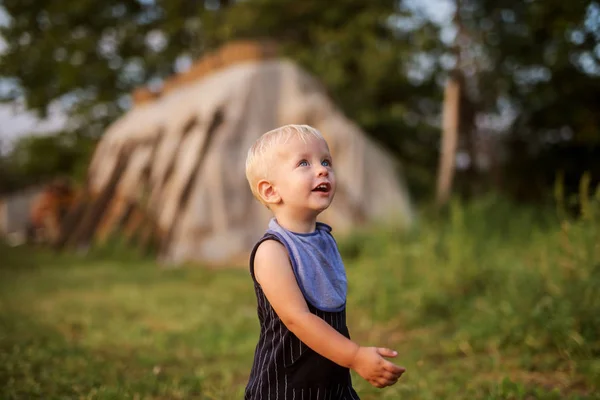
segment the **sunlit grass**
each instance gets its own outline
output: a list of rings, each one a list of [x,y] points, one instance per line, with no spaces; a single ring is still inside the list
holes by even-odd
[[[594,213],[582,220],[560,221],[551,213],[515,207],[492,199],[466,207],[454,205],[446,218],[424,218],[416,230],[402,233],[379,228],[339,239],[350,279],[348,306],[350,331],[354,339],[365,345],[389,346],[399,351],[398,363],[409,369],[399,384],[385,390],[373,389],[356,375],[352,376],[362,399],[598,399],[600,377],[600,222]],[[253,287],[246,269],[211,270],[195,267],[166,269],[140,257],[119,253],[119,257],[59,255],[23,248],[0,247],[0,399],[57,398],[122,399],[242,399],[258,333]]]

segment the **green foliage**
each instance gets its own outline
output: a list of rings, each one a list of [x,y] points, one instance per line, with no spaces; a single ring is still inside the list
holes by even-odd
[[[68,176],[79,182],[85,179],[88,163],[95,144],[93,140],[73,133],[62,132],[56,134],[41,136],[25,136],[16,142],[11,152],[0,158],[0,168],[4,171],[0,176],[0,192],[20,189],[31,184],[39,183],[58,176]]]
[[[52,102],[58,102],[70,118],[68,129],[89,137],[99,137],[106,126],[130,107],[129,93],[138,85],[158,86],[162,79],[185,68],[186,64],[227,41],[235,39],[273,38],[282,43],[284,54],[317,75],[345,113],[400,159],[412,194],[420,198],[432,192],[437,163],[443,80],[453,58],[449,44],[441,42],[439,28],[400,0],[338,0],[334,7],[315,0],[188,1],[184,0],[37,1],[7,0],[2,4],[10,18],[0,31],[7,44],[1,64],[2,101],[24,100],[27,109],[44,114]],[[458,13],[462,25],[461,48],[462,68],[467,75],[463,121],[500,112],[509,137],[506,146],[490,149],[498,159],[505,159],[504,178],[493,183],[516,198],[544,200],[558,171],[565,170],[568,181],[589,169],[598,183],[599,114],[600,66],[598,55],[600,36],[597,22],[600,9],[597,1],[585,0],[566,3],[554,0],[542,4],[512,0],[501,2],[464,0]],[[470,173],[458,177],[466,182],[457,189],[467,192],[469,187],[490,187],[489,175]],[[462,133],[465,139],[471,134],[467,126]]]
[[[530,144],[542,137],[544,142],[554,143],[570,139],[569,133],[577,142],[600,143],[597,127],[600,121],[597,113],[586,111],[598,107],[600,103],[595,95],[600,89],[600,65],[597,47],[600,42],[600,30],[597,22],[600,14],[600,6],[597,1],[580,0],[569,3],[558,1],[547,1],[542,4],[531,4],[516,0],[505,1],[500,4],[494,1],[473,1],[465,0],[461,15],[473,41],[480,46],[484,57],[477,77],[483,101],[489,106],[497,107],[499,97],[511,103],[516,109],[518,117],[515,122],[516,133]]]
[[[475,378],[482,370],[502,370],[502,363],[509,363],[507,376],[523,375],[539,381],[538,373],[547,377],[541,381],[555,388],[564,380],[559,374],[584,374],[592,383],[600,378],[600,364],[596,361],[600,355],[600,297],[596,294],[600,281],[600,195],[579,202],[586,216],[575,220],[559,220],[551,210],[518,208],[503,199],[491,197],[467,206],[454,202],[443,222],[427,217],[416,230],[406,233],[376,230],[358,233],[342,241],[341,251],[346,260],[353,259],[348,265],[354,311],[362,315],[361,325],[375,330],[367,337],[376,342],[402,332],[422,332],[423,338],[406,338],[406,345],[417,347],[414,351],[424,364],[432,361],[446,363],[458,357],[466,366],[458,362],[458,368],[472,369]],[[479,386],[472,398],[566,398],[563,392],[551,394],[527,381],[511,386],[487,387]],[[490,361],[493,366],[481,366],[481,357]],[[458,372],[452,379],[461,380]],[[407,394],[399,388],[397,394]],[[453,398],[446,391],[444,397]]]
[[[79,268],[83,259],[75,256],[56,258],[49,254],[27,265],[17,262],[25,254],[19,254],[10,266],[2,265],[2,278],[9,276],[16,285],[31,282],[36,290],[22,286],[13,290],[3,290],[0,305],[0,361],[0,379],[3,383],[0,394],[3,399],[38,398],[78,398],[82,396],[101,399],[146,397],[155,398],[205,398],[212,393],[209,398],[229,398],[220,394],[241,374],[210,369],[210,360],[219,359],[220,368],[235,370],[235,359],[240,353],[238,347],[248,345],[234,340],[238,332],[253,329],[254,321],[249,317],[252,309],[237,308],[236,292],[249,298],[251,288],[244,286],[247,282],[239,276],[232,282],[225,271],[218,277],[202,271],[160,271],[147,262],[128,263],[105,261],[88,262],[84,269]],[[239,310],[230,315],[227,329],[213,307]],[[224,286],[239,287],[229,296],[220,296],[217,291]],[[210,281],[214,283],[214,292],[197,290],[199,284],[204,285]],[[18,302],[25,299],[40,300],[25,307]],[[49,318],[36,314],[51,309]]]
[[[204,8],[201,2],[174,1],[164,2],[142,2],[135,0],[118,0],[98,2],[88,0],[68,2],[53,0],[34,1],[8,0],[2,3],[10,18],[6,26],[0,27],[0,33],[8,44],[2,59],[2,78],[8,80],[12,89],[2,94],[1,99],[9,102],[21,97],[29,110],[44,116],[53,101],[60,101],[64,111],[71,117],[70,126],[80,127],[87,135],[99,136],[106,125],[122,113],[127,107],[126,95],[135,87],[146,83],[153,78],[160,78],[174,73],[174,60],[185,51],[189,51],[199,32],[187,30],[187,21],[195,17]]]
[[[544,400],[564,400],[562,399],[579,400],[587,397],[575,394],[566,396],[558,390],[545,390],[541,388],[532,388],[520,383],[514,382],[507,378],[499,384],[491,389],[489,395],[483,398],[487,400],[501,399],[510,400],[525,400],[529,399]]]
[[[600,200],[581,202],[588,210],[585,218],[578,221],[563,220],[560,224],[557,218],[548,218],[548,211],[515,209],[504,201],[491,198],[467,208],[455,202],[449,211],[449,223],[441,227],[436,223],[429,225],[427,220],[417,231],[408,234],[388,232],[361,236],[361,248],[358,257],[352,247],[342,247],[343,254],[355,256],[356,263],[368,263],[378,269],[385,268],[396,285],[390,283],[384,274],[371,276],[375,281],[371,285],[392,295],[398,284],[410,291],[414,286],[419,289],[419,296],[411,299],[409,306],[414,312],[403,313],[411,324],[420,325],[424,317],[447,320],[456,337],[468,337],[471,345],[484,349],[492,341],[498,344],[524,344],[532,350],[554,348],[570,353],[582,352],[588,356],[600,354],[600,342],[596,332],[600,332],[600,298],[594,294],[594,288],[600,281],[600,253],[597,245],[600,241],[598,213]],[[378,291],[368,303],[375,307],[374,317],[381,320],[392,318],[397,312],[394,304],[382,305],[386,298]],[[419,282],[428,281],[432,291],[424,291]]]
[[[69,126],[86,136],[99,137],[104,127],[129,108],[129,94],[134,87],[147,84],[154,85],[181,68],[189,58],[196,58],[229,40],[271,38],[277,39],[283,47],[284,54],[298,62],[321,79],[329,92],[347,114],[403,160],[409,180],[418,190],[428,191],[435,169],[437,132],[426,117],[439,111],[440,92],[435,82],[436,62],[426,68],[417,67],[419,79],[409,79],[407,70],[415,70],[417,58],[441,53],[437,27],[423,19],[416,24],[409,11],[401,7],[401,2],[386,0],[371,1],[363,0],[342,1],[331,7],[314,0],[300,2],[264,0],[237,2],[216,2],[111,0],[107,2],[77,1],[72,4],[54,0],[45,0],[33,7],[28,1],[8,0],[2,4],[11,17],[9,24],[0,30],[8,45],[3,57],[1,79],[10,80],[13,90],[0,95],[1,100],[10,101],[23,97],[28,108],[43,115],[52,101],[59,100],[70,119]]]
[[[337,1],[335,7],[324,7],[322,1],[312,0],[299,2],[287,1],[258,0],[250,2],[242,2],[225,10],[221,23],[216,27],[215,36],[220,41],[249,37],[275,37],[283,45],[285,54],[318,77],[344,112],[384,146],[401,159],[413,192],[419,195],[430,191],[437,158],[436,143],[440,132],[426,119],[440,111],[441,92],[435,78],[440,69],[435,60],[443,51],[443,45],[438,41],[439,29],[429,21],[421,20],[399,2],[387,0],[353,0]],[[418,65],[418,60],[433,60],[429,66]],[[409,72],[417,73],[418,77],[413,76]]]
[[[487,0],[481,1],[464,0],[459,14],[463,28],[462,53],[464,68],[468,73],[467,94],[475,111],[480,114],[492,113],[505,114],[503,131],[508,134],[505,140],[505,153],[503,190],[520,199],[543,201],[548,200],[554,178],[561,171],[565,173],[569,191],[583,173],[590,170],[596,183],[600,183],[600,133],[597,128],[600,124],[600,114],[590,111],[600,108],[599,97],[595,94],[600,91],[600,19],[600,5],[596,0],[529,2],[511,0],[500,2]]]
[[[585,211],[576,218],[558,217],[553,209],[519,208],[501,198],[491,197],[467,205],[455,201],[445,215],[424,215],[418,227],[406,233],[383,228],[361,231],[339,241],[349,275],[348,321],[353,338],[364,345],[388,346],[399,351],[398,362],[409,370],[400,383],[383,391],[372,388],[357,376],[353,377],[362,399],[424,399],[457,398],[480,399],[598,399],[600,368],[600,300],[596,293],[600,282],[600,193],[595,197],[583,178],[580,205]],[[246,269],[213,270],[200,268],[164,269],[115,243],[89,256],[33,252],[28,248],[0,248],[0,382],[0,397],[8,399],[35,397],[230,399],[242,396],[258,335],[253,288]]]

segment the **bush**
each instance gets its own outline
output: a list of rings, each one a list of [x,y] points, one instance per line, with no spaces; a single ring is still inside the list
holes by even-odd
[[[351,306],[360,308],[375,321],[401,320],[405,330],[442,325],[447,354],[516,350],[525,352],[534,358],[538,355],[555,354],[555,360],[543,367],[535,364],[532,368],[556,368],[559,363],[568,359],[592,374],[599,374],[599,365],[590,361],[600,357],[600,234],[600,195],[582,203],[583,212],[576,218],[560,218],[551,210],[524,208],[497,197],[490,197],[468,205],[457,202],[453,203],[446,218],[426,219],[412,232],[361,232],[348,239],[341,247],[345,255],[353,257],[349,267],[351,290],[356,292],[356,303]]]

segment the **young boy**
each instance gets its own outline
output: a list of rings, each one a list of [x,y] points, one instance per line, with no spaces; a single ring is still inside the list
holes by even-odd
[[[287,125],[263,134],[250,149],[246,162],[246,173],[252,192],[258,200],[271,210],[274,216],[265,235],[257,243],[251,253],[250,268],[258,303],[258,315],[261,329],[250,376],[245,392],[245,399],[317,400],[342,399],[360,399],[352,386],[350,372],[351,368],[374,386],[381,388],[396,383],[405,370],[383,358],[396,356],[396,352],[386,348],[362,347],[350,340],[345,313],[347,284],[344,266],[328,225],[316,221],[317,216],[331,205],[337,187],[331,157],[327,143],[317,129],[304,125]]]

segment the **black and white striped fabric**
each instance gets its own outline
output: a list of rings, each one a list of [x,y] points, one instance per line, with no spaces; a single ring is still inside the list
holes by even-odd
[[[250,271],[254,284],[258,304],[257,308],[260,325],[260,334],[248,383],[245,392],[244,400],[359,400],[359,396],[353,388],[349,369],[341,366],[315,352],[296,337],[281,321],[264,294],[254,275],[254,259],[257,248],[265,240],[281,240],[273,235],[267,234],[255,245],[250,258]],[[307,301],[310,312],[321,318],[345,337],[350,338],[346,322],[346,310],[331,312],[319,310]]]

